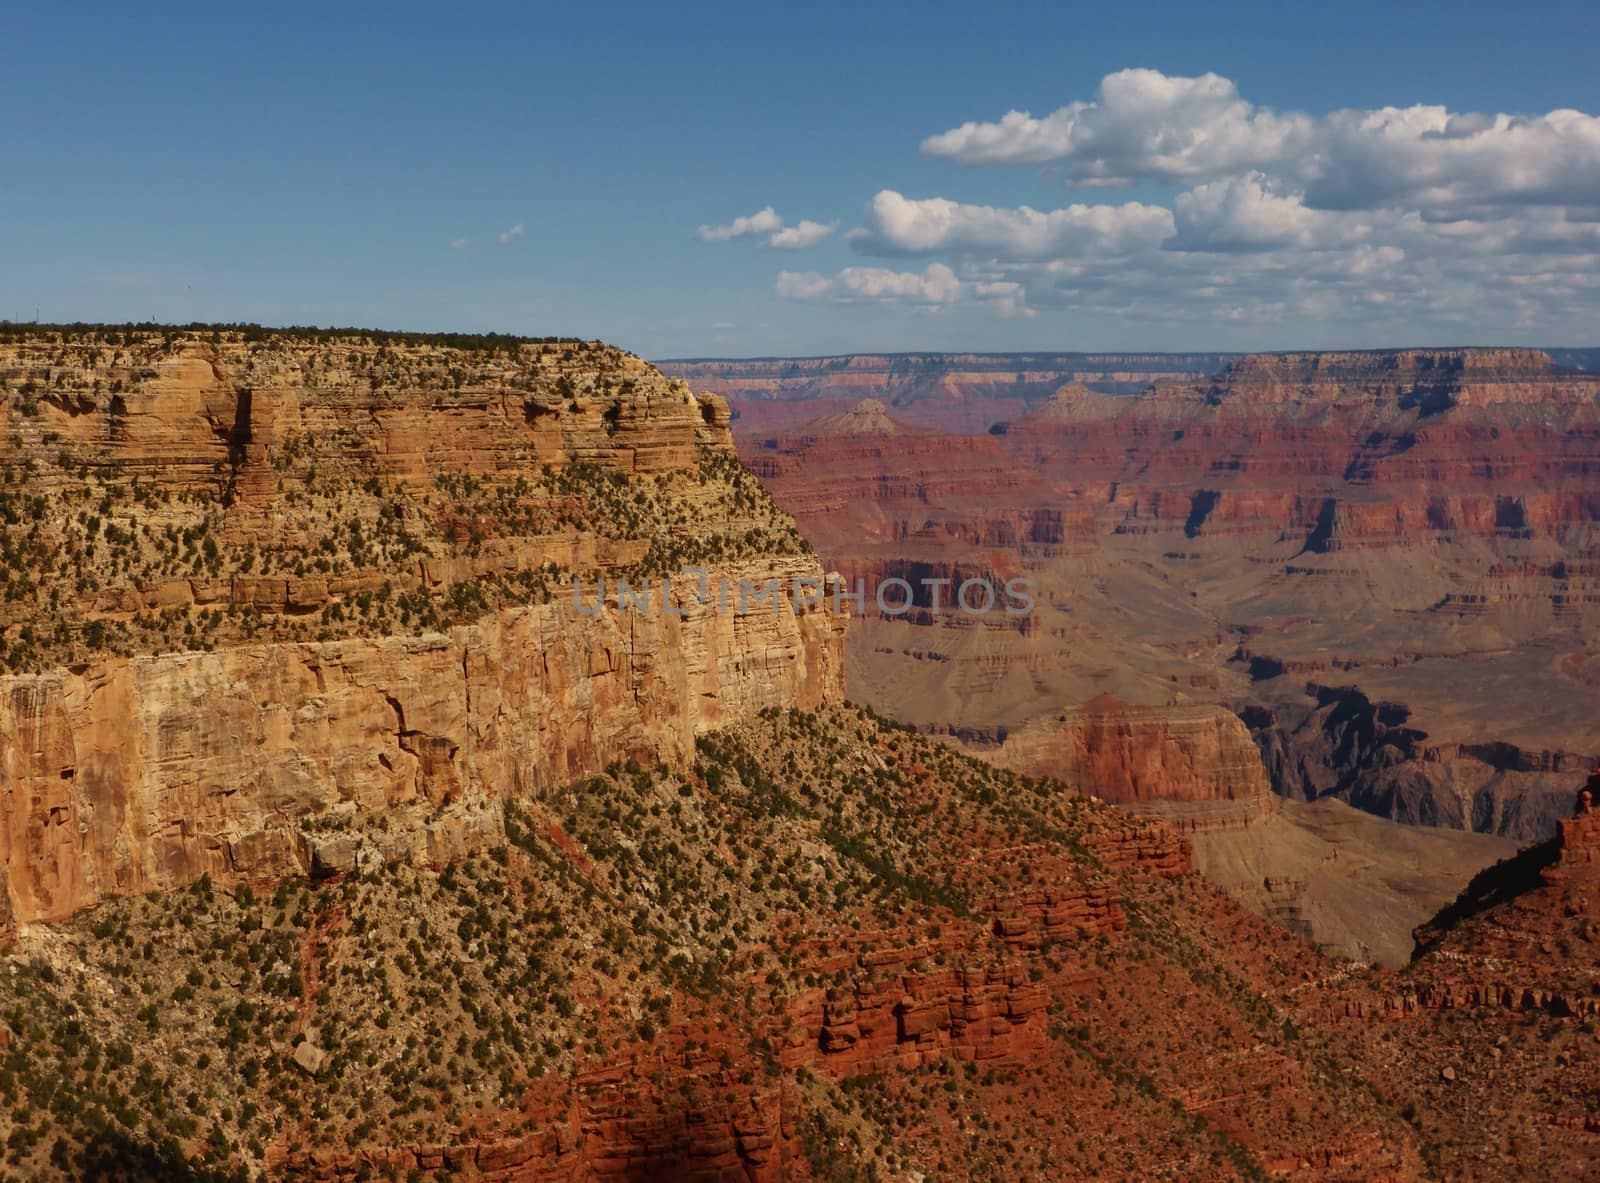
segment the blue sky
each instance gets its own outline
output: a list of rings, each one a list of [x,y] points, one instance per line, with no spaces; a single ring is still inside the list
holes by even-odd
[[[186,6],[30,5],[10,12],[0,88],[0,318],[242,320],[602,336],[648,356],[802,354],[874,349],[1245,348],[1491,341],[1594,343],[1600,297],[1600,88],[1592,65],[1600,24],[1593,5],[1459,5],[1431,14],[1388,3],[1293,11],[1281,5],[1073,6],[929,4],[871,6]],[[766,234],[706,241],[697,233],[770,208],[784,225],[830,227],[816,245],[778,250]],[[1359,113],[1389,107],[1409,113],[1374,131]],[[1536,118],[1443,122],[1445,112]],[[1000,123],[1011,110],[1031,112],[1034,123]]]

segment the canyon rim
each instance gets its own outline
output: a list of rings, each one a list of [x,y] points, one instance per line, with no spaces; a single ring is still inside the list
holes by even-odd
[[[0,198],[0,1183],[1592,1183],[1600,1173],[1600,129],[1593,80],[1600,7],[1552,1],[1273,10],[1235,3],[1084,6],[639,4],[132,8],[92,1],[7,12]]]

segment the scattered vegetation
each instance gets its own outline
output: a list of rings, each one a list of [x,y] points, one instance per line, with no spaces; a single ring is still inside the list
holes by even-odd
[[[695,416],[681,413],[687,392],[628,355],[597,342],[468,335],[262,329],[256,326],[0,326],[0,421],[10,445],[0,457],[0,671],[30,672],[104,655],[202,649],[254,640],[307,640],[448,629],[495,610],[569,594],[571,580],[673,576],[683,567],[807,553],[806,543],[728,448],[693,439]],[[669,441],[628,435],[623,410],[675,405],[679,416]],[[167,364],[177,359],[212,363],[214,386],[196,395]],[[676,448],[664,462],[635,466],[634,443]]]
[[[620,761],[601,776],[506,803],[503,842],[429,869],[404,858],[326,879],[224,887],[207,879],[181,892],[108,901],[60,930],[35,929],[0,966],[0,1178],[247,1179],[311,1146],[387,1163],[393,1149],[539,1140],[565,1121],[573,1104],[601,1104],[586,1082],[598,1066],[621,1066],[631,1113],[670,1112],[682,1094],[773,1097],[787,1088],[800,1100],[797,1146],[819,1179],[1138,1177],[1160,1160],[1186,1178],[1257,1177],[1253,1146],[1286,1144],[1370,1111],[1370,1099],[1319,1062],[1320,1046],[1289,1026],[1271,993],[1298,979],[1294,939],[1232,912],[1262,950],[1244,959],[1206,934],[1220,899],[1196,881],[1111,873],[1089,852],[1130,825],[1118,812],[1050,783],[999,770],[853,709],[774,711],[700,740],[692,767],[681,772]],[[993,1061],[937,1053],[917,1072],[833,1067],[816,1034],[778,1054],[824,999],[894,998],[942,978],[1000,983],[1000,1001],[1039,988],[1050,1002]],[[1134,923],[1012,948],[996,924],[1034,891],[1065,895],[1107,890]],[[1191,1116],[1182,1099],[1211,1086],[1204,1066],[1245,1047],[1264,1047],[1221,1091],[1228,1131]],[[387,814],[303,825],[309,840],[338,832],[393,850]],[[928,1044],[997,1039],[987,1018]],[[406,1178],[408,1170],[367,1167],[369,1178]]]

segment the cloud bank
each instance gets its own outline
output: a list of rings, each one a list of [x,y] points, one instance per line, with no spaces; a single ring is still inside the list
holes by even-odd
[[[1021,110],[965,123],[922,140],[922,153],[976,170],[1020,166],[1101,197],[1047,208],[977,204],[885,188],[872,197],[846,240],[858,254],[921,261],[921,270],[850,266],[831,276],[785,271],[777,280],[778,295],[796,300],[903,305],[922,313],[962,305],[1013,317],[1048,307],[1158,322],[1334,322],[1374,329],[1505,336],[1511,331],[1562,332],[1591,322],[1600,302],[1600,119],[1573,109],[1530,114],[1452,112],[1440,105],[1337,110],[1320,115],[1258,106],[1218,74],[1174,78],[1148,68],[1108,74],[1092,98],[1073,101],[1040,118]],[[1166,190],[1171,196],[1135,201],[1104,200],[1112,188],[1134,184]]]

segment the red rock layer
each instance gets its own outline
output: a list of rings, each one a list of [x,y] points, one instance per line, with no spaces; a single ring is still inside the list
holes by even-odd
[[[929,605],[887,621],[870,601],[852,642],[853,681],[876,707],[934,731],[1001,736],[1106,689],[1140,705],[1201,702],[1263,709],[1256,732],[1277,790],[1300,798],[1332,794],[1396,819],[1477,828],[1531,840],[1548,834],[1567,792],[1534,758],[1564,736],[1564,767],[1591,768],[1600,757],[1600,733],[1576,686],[1600,604],[1600,377],[1560,370],[1538,351],[1506,349],[1262,355],[1235,360],[1213,379],[1159,381],[1141,395],[1108,395],[1072,382],[998,434],[972,438],[908,428],[899,405],[886,413],[902,430],[868,436],[845,430],[849,416],[764,432],[735,426],[741,452],[817,547],[826,565],[854,579],[1027,577],[1039,591],[1038,609],[1023,620],[972,621]],[[1383,752],[1330,715],[1320,694],[1338,675],[1338,691],[1379,696],[1410,712],[1409,736]],[[1096,771],[1081,760],[1057,769],[1107,779],[1106,797],[1140,795],[1113,767]],[[1546,649],[1566,659],[1529,670]],[[1519,751],[1509,770],[1495,752]]]
[[[1047,721],[1041,720],[1009,736],[993,758],[1005,765],[1080,786],[1115,804],[1142,805],[1157,802],[1247,801],[1270,809],[1271,791],[1259,754],[1240,718],[1223,708],[1201,706],[1161,708],[1134,707],[1104,694],[1076,710]]]
[[[843,982],[772,999],[757,1025],[783,1070],[806,1069],[839,1081],[884,1072],[914,1072],[947,1060],[993,1067],[1035,1065],[1050,1056],[1050,1005],[1087,986],[1081,975],[1061,975],[1046,965],[1049,949],[1117,941],[1129,924],[1115,883],[1058,859],[1038,868],[1049,885],[975,899],[970,919],[949,915],[941,925],[864,931],[837,942],[800,941],[795,948],[807,972]],[[803,1104],[791,1082],[751,1086],[750,1046],[711,1021],[706,1027],[672,1031],[649,1049],[584,1071],[567,1086],[552,1082],[534,1089],[525,1108],[539,1117],[541,1132],[504,1139],[487,1130],[480,1139],[433,1146],[307,1149],[278,1146],[270,1165],[279,1178],[343,1183],[373,1169],[470,1171],[499,1183],[611,1183],[664,1178],[710,1183],[767,1183],[809,1176],[795,1125]],[[1116,873],[1167,879],[1189,871],[1187,848],[1160,824],[1102,826],[1092,837],[1091,850]]]

